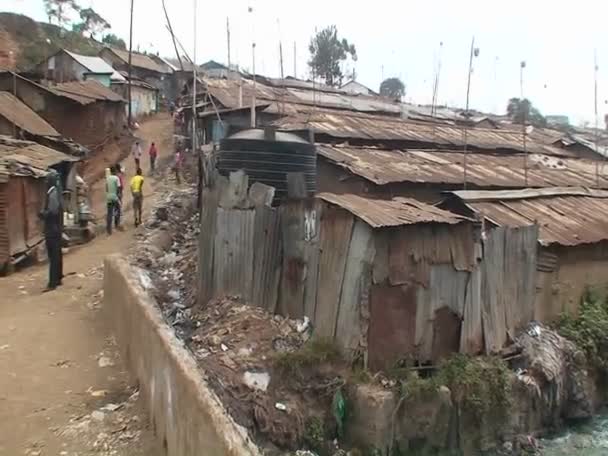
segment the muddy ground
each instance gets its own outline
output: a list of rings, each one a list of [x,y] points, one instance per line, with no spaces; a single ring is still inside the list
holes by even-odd
[[[129,210],[125,215],[125,232],[116,231],[111,237],[101,235],[91,243],[75,248],[64,257],[64,271],[70,274],[61,288],[54,292],[42,294],[47,278],[46,265],[34,266],[0,279],[0,407],[0,455],[74,455],[161,456],[137,393],[136,385],[132,383],[120,357],[109,327],[100,310],[102,295],[102,262],[105,255],[126,251],[133,243],[135,231],[132,225],[132,215]],[[169,156],[172,137],[172,123],[167,115],[159,115],[144,122],[137,134],[146,140],[160,144],[160,158]],[[159,185],[155,178],[146,176],[144,209],[149,213]],[[93,185],[94,206],[103,221],[103,181]],[[133,173],[133,167],[128,158],[125,162],[128,178]]]

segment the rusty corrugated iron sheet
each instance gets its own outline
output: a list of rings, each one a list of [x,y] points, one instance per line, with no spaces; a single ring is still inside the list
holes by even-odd
[[[307,111],[311,112],[311,107],[327,108],[335,110],[355,111],[367,113],[386,113],[398,116],[402,113],[400,104],[381,97],[352,94],[345,92],[331,92],[312,90],[308,87],[299,88],[291,86],[272,86],[257,82],[255,91],[256,97],[260,102],[277,102],[276,110],[290,114],[296,114],[297,110],[290,110],[289,105],[308,106]],[[208,93],[216,99],[225,108],[230,109],[239,108],[239,90],[242,90],[242,96],[243,106],[250,106],[254,91],[252,81],[246,79],[236,80],[225,80],[214,79],[206,81]],[[239,89],[239,84],[242,84],[242,89]]]
[[[553,195],[548,188],[535,196],[533,190],[518,192],[490,192],[464,191],[452,192],[458,197],[473,211],[500,226],[519,227],[539,224],[539,242],[543,245],[555,244],[569,246],[594,243],[608,239],[608,192],[587,190],[578,188],[569,193],[563,189],[557,189]]]
[[[443,147],[451,147],[460,148],[464,146],[464,131],[462,127],[441,124],[419,123],[394,117],[335,111],[333,112],[317,112],[288,116],[276,121],[273,125],[285,130],[298,130],[311,129],[318,134],[323,134],[338,139],[354,139],[379,142],[386,141],[396,141],[417,144],[431,144]],[[470,147],[485,150],[507,150],[524,151],[522,132],[504,130],[477,128],[468,128],[467,143]],[[541,153],[566,156],[574,156],[561,149],[527,139],[526,150],[530,153]]]
[[[46,136],[59,136],[59,133],[48,123],[25,104],[8,92],[0,92],[0,116],[5,118],[11,123],[23,130],[35,135]]]
[[[403,182],[445,184],[462,184],[464,180],[464,157],[462,151],[404,150],[389,150],[366,147],[333,146],[317,144],[318,154],[339,166],[378,185]],[[596,175],[596,165],[594,161],[579,159],[558,157],[544,154],[528,154],[528,187],[585,186],[608,188],[608,169],[604,170],[600,167],[599,184]],[[526,186],[524,163],[524,156],[520,154],[492,154],[471,152],[467,154],[467,183],[483,187],[501,187],[514,188]]]
[[[154,60],[149,56],[140,53],[132,52],[131,55],[131,62],[133,67],[152,71],[163,74],[170,74],[172,71],[168,65],[162,65]],[[127,65],[129,61],[129,51],[108,47],[103,49],[111,52],[121,59]]]
[[[391,200],[379,200],[367,198],[353,194],[343,194],[321,193],[316,196],[327,202],[345,209],[364,221],[374,228],[407,225],[419,223],[431,223],[456,224],[469,219],[452,213],[421,202],[412,198],[397,197]]]
[[[0,136],[0,183],[2,180],[2,170],[4,169],[6,174],[12,175],[42,177],[46,176],[49,167],[63,162],[74,162],[79,160],[78,158],[68,155],[34,142],[17,140],[4,136]]]
[[[123,98],[102,84],[95,80],[89,80],[85,81],[78,81],[63,83],[47,87],[48,90],[57,95],[69,98],[81,104],[86,105],[97,101],[126,102]]]

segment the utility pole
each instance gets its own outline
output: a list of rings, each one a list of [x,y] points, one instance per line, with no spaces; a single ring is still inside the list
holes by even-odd
[[[466,117],[464,125],[464,137],[463,160],[463,178],[464,190],[467,186],[467,159],[468,137],[469,108],[470,89],[471,81],[473,58],[479,55],[479,49],[475,48],[475,39],[473,35],[471,44],[469,60],[469,65],[467,83],[466,102],[465,115]]]
[[[524,90],[523,75],[526,65],[526,61],[521,61],[520,66],[520,96],[521,100],[520,104],[524,106],[522,124],[522,134],[524,153],[524,172],[525,186],[528,187],[528,157],[526,137],[526,123],[528,111],[530,108],[530,102],[526,103],[524,97]]]
[[[594,50],[594,102],[595,124],[595,132],[594,130],[595,138],[595,150],[597,156],[598,154],[598,105],[597,101],[598,91],[598,71],[597,56],[597,52],[598,51]],[[599,155],[596,158],[596,185],[599,189],[600,182],[599,175]]]
[[[180,70],[184,70],[180,54],[177,47],[176,40],[166,8],[165,4],[165,0],[162,0],[162,4],[165,15],[167,22],[167,26],[171,35],[174,48],[180,67]]]
[[[231,40],[230,31],[229,17],[226,18],[227,36],[227,52],[228,68],[230,72],[231,64],[231,45],[230,38]]]
[[[134,0],[131,0],[130,11],[130,26],[129,45],[128,68],[128,124],[130,129],[132,123],[132,94],[131,90],[132,68],[132,52],[133,30],[133,20]]]
[[[196,108],[197,90],[197,42],[197,0],[193,0],[193,33],[194,37],[193,50],[193,78],[192,111],[192,153],[194,154],[198,152],[197,143],[197,134],[196,130],[197,122],[197,112]]]
[[[255,56],[255,51],[256,45],[255,41],[254,26],[253,7],[249,5],[248,11],[251,15],[250,19],[251,19],[252,58],[253,88],[253,92],[251,100],[251,128],[256,128],[256,95],[257,88],[256,79]]]

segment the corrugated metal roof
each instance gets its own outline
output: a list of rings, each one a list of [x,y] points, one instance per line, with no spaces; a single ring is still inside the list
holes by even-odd
[[[323,134],[340,139],[354,139],[378,141],[394,141],[431,144],[446,147],[456,147],[460,148],[464,146],[463,128],[444,124],[418,123],[393,117],[335,111],[333,112],[316,112],[285,117],[276,121],[275,126],[287,130],[295,130],[312,129],[318,134]],[[494,129],[474,128],[469,128],[467,135],[467,144],[472,148],[487,150],[507,150],[524,151],[522,133]],[[528,139],[526,150],[530,153],[549,153],[554,155],[573,156],[572,154],[557,148],[535,142]]]
[[[141,68],[147,70],[152,71],[163,74],[167,74],[172,73],[168,65],[162,65],[157,62],[148,56],[143,54],[132,52],[131,58],[132,66],[137,68]],[[120,58],[124,63],[128,63],[129,57],[129,52],[127,51],[114,48],[105,48]]]
[[[270,86],[256,81],[256,99],[262,101],[270,101],[278,103],[312,106],[342,110],[365,112],[388,113],[398,116],[401,112],[401,107],[398,103],[379,97],[351,94],[344,92],[329,92],[312,90],[304,84],[294,88],[292,84],[281,86],[276,85]],[[239,104],[239,84],[242,84],[243,100],[244,105],[250,105],[253,94],[253,82],[247,79],[236,80],[224,79],[208,79],[206,83],[208,92],[225,108],[237,108]]]
[[[411,198],[398,197],[391,200],[380,200],[367,198],[353,194],[343,194],[321,193],[316,196],[323,200],[347,210],[370,225],[375,228],[407,225],[421,223],[432,223],[455,224],[465,221],[466,218],[427,204]]]
[[[37,177],[42,177],[46,175],[49,167],[64,162],[74,162],[79,160],[78,158],[59,152],[55,150],[34,142],[17,140],[4,136],[0,136],[0,164],[9,174],[18,175],[31,175]]]
[[[564,189],[555,189],[552,195],[550,191],[539,193],[520,193],[520,199],[514,191],[506,195],[502,192],[470,192],[464,191],[454,192],[470,209],[500,226],[520,227],[535,224],[539,224],[539,242],[543,245],[559,244],[565,246],[571,246],[594,243],[608,239],[608,192],[591,191],[577,187],[568,194]]]
[[[59,136],[59,133],[48,123],[25,104],[8,92],[0,92],[0,116],[4,117],[10,122],[14,124],[21,129],[35,135],[48,136]]]
[[[446,184],[458,185],[464,183],[464,157],[462,151],[412,150],[389,150],[365,147],[334,146],[317,144],[318,154],[339,166],[378,185],[403,182]],[[600,167],[599,186],[596,177],[596,163],[589,160],[559,157],[541,154],[528,154],[528,184],[525,185],[524,154],[494,154],[469,152],[467,156],[467,182],[481,187],[505,187],[510,188],[525,187],[582,186],[608,188],[608,168]]]
[[[93,56],[86,56],[74,53],[70,51],[64,49],[63,51],[70,56],[89,71],[89,72],[99,74],[110,74],[112,80],[125,81],[124,77],[119,73],[115,71],[113,67],[104,61],[101,57]]]
[[[99,101],[122,102],[126,102],[123,98],[96,80],[81,81],[83,82],[78,81],[63,83],[47,87],[46,89],[59,96],[64,96],[84,105]]]

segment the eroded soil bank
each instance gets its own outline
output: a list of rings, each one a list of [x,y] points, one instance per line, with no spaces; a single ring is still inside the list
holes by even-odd
[[[388,372],[373,373],[343,362],[334,346],[316,338],[308,319],[297,321],[271,315],[234,297],[227,297],[202,305],[196,300],[198,216],[195,186],[191,184],[175,191],[168,191],[139,235],[138,243],[130,258],[131,263],[147,272],[144,279],[155,298],[167,322],[187,345],[206,379],[236,422],[246,428],[266,454],[364,454],[383,455],[428,454],[542,454],[542,442],[539,437],[563,428],[567,422],[590,419],[603,401],[596,386],[599,378],[594,364],[588,361],[588,353],[550,328],[535,324],[529,326],[502,357],[477,357],[453,356],[437,366],[420,367],[404,362]]]

